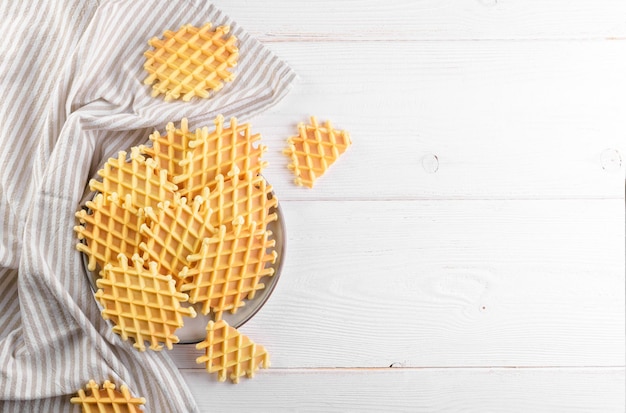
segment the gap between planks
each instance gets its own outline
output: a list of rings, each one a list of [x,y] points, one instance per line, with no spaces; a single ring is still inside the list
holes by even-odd
[[[382,2],[374,0],[364,0],[357,2],[349,0],[321,0],[314,2],[296,2],[285,0],[275,0],[269,8],[266,3],[241,0],[216,0],[212,2],[244,27],[253,35],[262,40],[274,37],[289,38],[293,36],[302,36],[314,39],[322,37],[338,37],[351,40],[364,38],[445,40],[452,39],[500,39],[504,40],[531,39],[568,39],[619,38],[626,35],[626,25],[621,17],[626,10],[626,3],[618,0],[604,0],[600,3],[586,0],[556,0],[548,2],[518,2],[507,0],[420,0],[389,0]]]
[[[476,38],[426,39],[388,38],[362,38],[346,36],[338,37],[326,37],[323,35],[312,35],[308,34],[302,35],[298,34],[288,35],[280,34],[282,35],[265,35],[257,36],[256,39],[263,43],[309,43],[313,42],[318,43],[380,43],[384,42],[395,43],[417,43],[470,42],[504,42],[508,43],[535,42],[595,42],[618,41],[625,41],[626,37],[617,36],[613,37],[579,38],[574,37],[570,38]]]
[[[272,371],[264,370],[258,372],[258,377],[252,380],[242,380],[237,386],[219,382],[202,371],[180,371],[202,411],[244,411],[253,406],[256,412],[330,412],[387,412],[391,411],[422,412],[483,412],[487,411],[508,412],[568,412],[573,411],[624,412],[624,369],[603,368],[599,369],[465,369],[387,369],[373,371],[365,370]]]
[[[306,198],[299,198],[296,196],[292,196],[286,199],[279,199],[279,203],[302,202],[431,202],[464,201],[487,202],[491,201],[495,202],[510,201],[530,202],[541,201],[545,202],[562,201],[582,201],[607,201],[624,200],[624,197],[604,197],[600,196],[580,197],[530,197],[512,197],[474,198],[466,198],[461,196],[455,197],[454,196],[433,198],[405,197],[407,198],[398,197],[380,198],[360,197],[332,198],[332,197],[316,199]]]
[[[273,367],[384,367],[397,363],[412,367],[441,366],[617,366],[624,364],[624,256],[624,202],[620,201],[491,202],[304,202],[285,202],[283,211],[289,236],[285,264],[278,286],[260,313],[242,327],[242,331],[271,351]],[[169,354],[180,368],[195,368],[196,351],[192,346],[178,346]]]
[[[259,370],[265,372],[277,371],[284,372],[358,372],[386,372],[390,370],[413,371],[417,371],[430,370],[432,371],[443,370],[520,370],[598,370],[616,371],[624,370],[626,366],[622,365],[617,365],[613,366],[434,366],[412,367],[393,366],[387,367],[308,367],[310,368],[300,367],[293,368],[287,367],[279,367]],[[206,371],[202,366],[197,368],[179,368],[178,370],[182,372],[187,372]]]

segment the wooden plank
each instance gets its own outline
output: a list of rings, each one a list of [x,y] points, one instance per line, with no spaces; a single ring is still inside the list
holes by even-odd
[[[423,201],[283,202],[288,237],[286,262],[275,292],[260,312],[240,330],[269,349],[274,367],[386,367],[394,363],[407,367],[588,366],[621,366],[625,364],[624,203],[619,200],[591,200],[583,201]],[[179,345],[171,354],[179,367],[193,368],[198,354],[192,345]]]
[[[583,369],[579,368],[537,369],[388,369],[376,370],[263,370],[252,380],[242,379],[241,384],[219,383],[202,371],[188,370],[182,372],[202,412],[218,411],[235,412],[252,410],[258,412],[388,412],[395,411],[418,412],[544,412],[548,413],[569,412],[600,412],[607,413],[624,411],[624,368]]]
[[[421,0],[389,0],[384,2],[377,0],[326,0],[311,2],[281,0],[272,2],[270,6],[263,2],[216,0],[215,4],[256,36],[264,41],[309,40],[414,39],[525,39],[548,38],[612,38],[626,35],[626,23],[623,17],[626,13],[626,4],[619,0],[553,0],[549,2],[501,0]]]
[[[265,175],[276,189],[279,197],[286,200],[326,199],[486,199],[623,198],[626,157],[626,76],[626,42],[522,42],[424,42],[298,43],[271,44],[272,48],[292,65],[300,76],[300,81],[286,98],[274,108],[252,120],[254,130],[262,133],[270,149],[266,156],[270,163]],[[336,126],[350,131],[355,144],[310,191],[293,185],[293,175],[285,168],[289,160],[281,153],[287,137],[295,133],[297,122],[307,121],[310,114],[334,121]]]

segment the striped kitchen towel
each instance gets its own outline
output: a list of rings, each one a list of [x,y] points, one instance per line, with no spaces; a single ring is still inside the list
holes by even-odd
[[[64,0],[30,1],[0,0],[0,167],[0,412],[60,412],[80,410],[68,400],[91,379],[128,385],[134,395],[146,397],[146,412],[197,412],[197,406],[167,351],[140,353],[116,336],[102,319],[84,272],[80,254],[75,250],[74,215],[87,196],[86,184],[106,158],[147,140],[149,134],[156,129],[163,130],[166,123],[187,117],[191,127],[208,125],[216,115],[250,117],[284,98],[295,75],[290,68],[208,2],[197,0]],[[151,87],[144,85],[143,54],[150,38],[189,23],[199,26],[207,22],[231,26],[231,33],[238,37],[240,53],[236,79],[210,98],[170,102],[150,97]]]

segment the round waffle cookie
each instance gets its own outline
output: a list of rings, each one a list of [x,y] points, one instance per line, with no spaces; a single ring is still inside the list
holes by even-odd
[[[274,275],[274,268],[265,264],[274,264],[277,255],[275,251],[270,251],[275,245],[275,241],[269,239],[271,232],[262,228],[258,231],[255,221],[250,226],[236,225],[233,231],[226,231],[226,226],[221,226],[215,236],[204,239],[200,252],[189,256],[190,268],[182,273],[183,283],[180,290],[189,294],[189,303],[202,303],[202,311],[205,315],[212,309],[215,320],[220,320],[224,311],[229,310],[233,314],[237,312],[238,308],[245,305],[244,298],[253,299],[257,290],[262,290],[266,286],[259,281],[264,277]]]
[[[89,271],[95,271],[97,267],[102,268],[108,262],[115,261],[120,253],[130,257],[139,252],[139,246],[142,241],[140,229],[145,222],[143,210],[135,208],[132,204],[130,193],[123,203],[115,192],[105,200],[104,194],[100,193],[95,196],[94,200],[86,203],[87,210],[80,210],[75,214],[81,224],[74,227],[80,241],[77,245],[77,249],[88,256],[88,267]]]
[[[129,195],[131,204],[137,208],[156,207],[159,203],[173,199],[177,186],[168,180],[167,171],[159,168],[156,162],[152,159],[144,157],[140,152],[139,147],[132,147],[129,160],[125,151],[120,151],[117,158],[110,158],[105,164],[103,168],[98,171],[98,175],[102,178],[102,181],[92,179],[89,184],[92,191],[100,192],[108,196],[115,193],[121,198],[126,199]]]
[[[261,134],[252,134],[250,124],[239,124],[236,118],[231,118],[229,124],[225,124],[224,116],[218,115],[214,121],[214,129],[210,131],[206,126],[193,132],[189,131],[187,119],[183,118],[179,128],[175,127],[173,123],[169,123],[166,128],[166,132],[163,136],[157,131],[150,135],[151,146],[140,146],[141,151],[154,159],[161,169],[168,170],[171,181],[177,185],[179,195],[191,198],[201,194],[205,187],[215,188],[217,175],[226,175],[236,167],[241,175],[250,171],[255,175],[259,174],[268,164],[260,159],[267,150],[265,145],[252,145],[261,139]]]
[[[200,28],[189,25],[182,26],[177,32],[165,31],[162,39],[152,38],[148,43],[155,49],[144,52],[146,59],[144,67],[149,74],[144,83],[148,85],[153,85],[152,97],[164,94],[166,101],[181,98],[185,101],[189,101],[195,96],[206,98],[210,96],[209,91],[218,91],[223,87],[223,83],[232,81],[236,75],[229,70],[236,66],[239,53],[235,44],[237,40],[235,36],[225,37],[230,30],[230,26],[221,26],[211,31],[212,23],[207,23]]]
[[[215,129],[210,133],[205,129],[201,135],[201,139],[197,139],[189,142],[190,150],[186,158],[179,162],[184,172],[180,175],[175,177],[173,182],[179,185],[181,195],[190,197],[198,195],[206,187],[211,188],[215,186],[218,175],[227,175],[230,171],[238,170],[240,174],[251,173],[256,176],[267,166],[267,162],[261,160],[262,155],[268,148],[263,145],[253,146],[253,144],[261,139],[261,134],[251,134],[250,124],[238,124],[236,117],[231,118],[228,126],[224,125],[224,117],[220,115],[215,120]]]
[[[118,257],[119,265],[106,264],[102,272],[102,278],[97,280],[98,290],[95,295],[103,307],[102,313],[103,319],[110,319],[115,325],[112,330],[126,340],[130,337],[134,339],[134,347],[141,351],[146,351],[145,341],[149,342],[151,350],[162,350],[164,344],[168,349],[172,349],[172,344],[180,342],[174,331],[183,326],[183,316],[192,317],[196,316],[195,310],[190,307],[183,307],[180,303],[188,301],[188,295],[177,291],[175,287],[175,283],[171,276],[166,276],[158,273],[155,262],[148,262],[148,268],[144,268],[144,260],[137,255],[132,256],[132,267],[125,256],[121,253]]]
[[[175,176],[185,173],[179,163],[183,160],[187,158],[190,148],[188,143],[193,140],[201,139],[200,135],[204,129],[196,129],[195,133],[189,130],[187,118],[182,118],[179,129],[171,122],[167,123],[165,134],[162,135],[157,129],[149,136],[149,141],[150,145],[143,145],[139,146],[140,151],[155,160],[160,169],[166,170],[170,181]]]
[[[271,211],[277,206],[277,200],[272,194],[272,187],[261,175],[257,175],[250,171],[241,176],[237,167],[225,177],[219,174],[216,178],[216,184],[214,189],[205,188],[202,195],[207,201],[206,207],[210,208],[213,212],[210,219],[211,225],[218,227],[224,224],[228,230],[232,230],[234,222],[242,217],[244,225],[250,225],[256,221],[258,228],[265,228],[267,224],[277,219],[276,213]]]
[[[146,215],[151,221],[150,225],[143,224],[140,229],[140,233],[146,236],[146,241],[141,243],[139,247],[147,258],[156,264],[160,273],[171,274],[180,286],[180,272],[189,266],[188,256],[198,251],[203,239],[213,236],[216,230],[210,223],[211,208],[200,208],[205,201],[200,196],[193,200],[192,205],[187,205],[187,198],[179,198],[172,202],[160,203],[156,211],[148,207],[145,211]]]

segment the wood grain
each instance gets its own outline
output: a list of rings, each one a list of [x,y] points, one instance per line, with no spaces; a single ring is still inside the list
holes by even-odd
[[[182,373],[192,392],[197,398],[202,412],[220,411],[231,412],[249,411],[262,412],[434,412],[536,412],[597,412],[608,413],[624,411],[624,368],[584,369],[577,368],[543,369],[387,369],[375,370],[262,370],[254,380],[243,379],[238,385],[216,382],[214,378],[201,371],[185,370]]]
[[[248,0],[215,0],[217,5],[293,67],[300,77],[287,98],[265,113],[249,120],[269,148],[270,167],[264,172],[283,205],[288,237],[286,263],[276,290],[264,308],[240,330],[270,350],[273,368],[236,386],[217,382],[194,364],[198,354],[192,345],[178,345],[171,353],[203,411],[275,411],[544,412],[623,412],[625,377],[624,180],[626,169],[626,1],[555,0],[550,2],[501,0],[342,0],[253,2]],[[297,123],[313,115],[350,131],[355,144],[311,190],[295,187],[281,152]]]
[[[240,330],[270,350],[274,367],[386,367],[394,363],[407,367],[581,366],[624,366],[624,202],[616,200],[590,200],[586,201],[511,201],[283,202],[288,239],[285,265],[274,293],[261,311]],[[198,354],[192,346],[178,346],[171,354],[179,367],[193,368]]]
[[[270,45],[291,64],[300,76],[300,81],[286,99],[271,110],[251,120],[254,130],[263,134],[263,141],[270,149],[266,156],[270,163],[265,175],[283,200],[348,199],[550,199],[606,198],[623,199],[626,156],[626,125],[623,121],[626,105],[626,42],[435,42],[291,43]],[[281,152],[288,137],[296,132],[296,123],[307,120],[312,113],[322,120],[331,119],[337,127],[350,130],[354,144],[310,191],[293,185],[293,175],[285,168],[289,161]],[[618,153],[615,163],[605,161],[606,153]],[[431,162],[436,156],[438,166],[434,171]]]
[[[424,39],[428,40],[459,39],[612,38],[626,36],[626,3],[618,0],[601,0],[597,1],[581,0],[523,1],[505,0],[365,0],[325,0],[312,2],[283,0],[264,2],[219,0],[212,2],[263,41],[308,40],[312,41],[329,40],[398,39]]]

